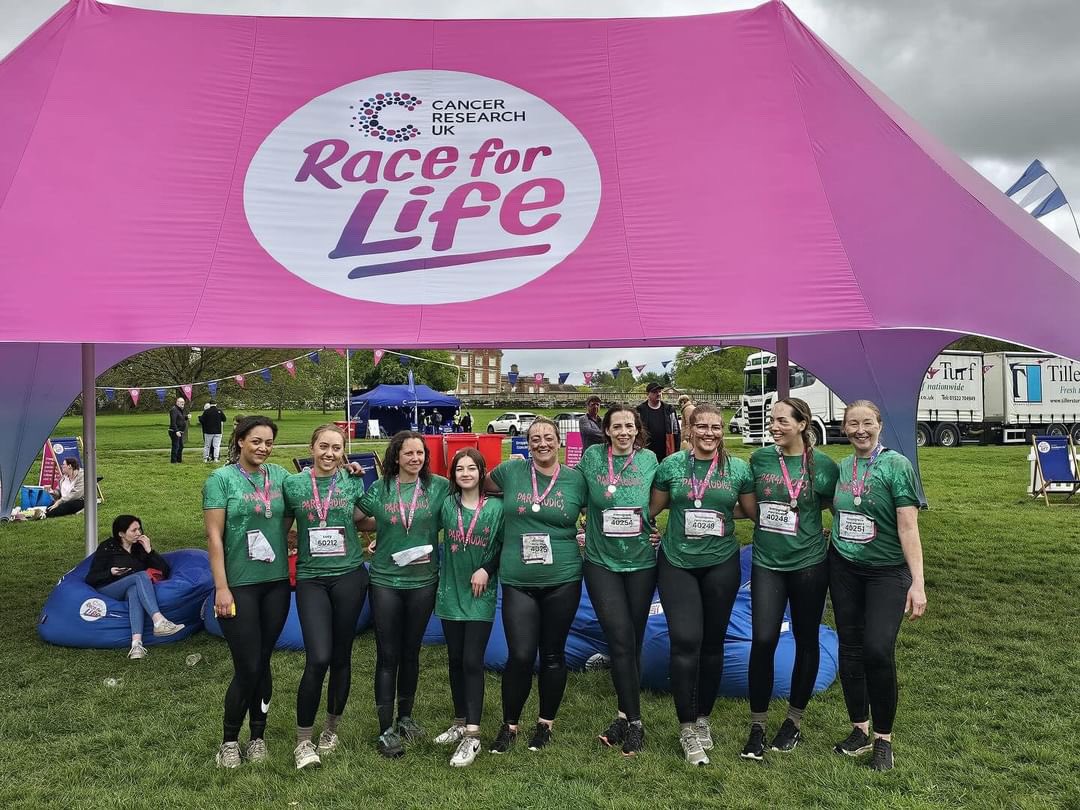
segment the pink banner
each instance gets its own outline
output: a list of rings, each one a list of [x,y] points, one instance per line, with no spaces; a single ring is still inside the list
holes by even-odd
[[[56,488],[59,484],[60,472],[56,457],[51,445],[51,441],[46,441],[43,448],[42,460],[39,472],[39,479],[38,486],[46,487],[51,489]]]
[[[564,438],[565,444],[565,461],[568,466],[576,467],[580,461],[583,454],[583,441],[580,432],[573,431],[566,434]]]

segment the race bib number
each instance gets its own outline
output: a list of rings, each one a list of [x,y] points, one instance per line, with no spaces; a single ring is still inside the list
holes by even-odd
[[[549,534],[523,534],[521,551],[523,564],[537,564],[550,565],[553,561],[552,548]]]
[[[247,547],[249,560],[270,563],[276,561],[276,555],[270,543],[261,530],[252,530],[247,532]]]
[[[785,503],[773,502],[761,502],[759,509],[759,526],[763,529],[782,534],[794,536],[798,530],[798,512]]]
[[[346,555],[345,536],[345,531],[343,527],[330,527],[328,528],[309,528],[309,546],[310,554],[314,557],[323,557],[342,556]]]
[[[723,514],[715,510],[699,509],[689,509],[685,511],[684,530],[686,538],[721,537],[725,535],[725,523]]]
[[[854,543],[868,543],[876,538],[876,525],[873,519],[861,513],[856,512],[840,511],[837,516],[838,522],[838,534],[841,540]]]
[[[637,536],[641,534],[642,521],[641,516],[641,509],[636,507],[629,507],[625,508],[614,508],[604,509],[602,513],[602,533],[611,536]]]

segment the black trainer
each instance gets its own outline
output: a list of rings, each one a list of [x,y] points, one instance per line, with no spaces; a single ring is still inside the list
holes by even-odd
[[[859,728],[854,727],[846,739],[834,745],[833,750],[835,753],[852,757],[859,756],[870,751],[872,747],[871,741],[868,735]]]
[[[628,722],[626,718],[618,717],[612,721],[607,730],[599,735],[599,740],[609,747],[613,747],[621,745],[625,739],[628,726]]]
[[[504,723],[501,727],[489,751],[494,754],[503,754],[508,752],[513,746],[516,740],[517,732],[511,729],[509,725]]]
[[[629,757],[633,756],[643,750],[645,743],[645,733],[643,725],[640,720],[628,724],[622,748],[623,755]]]
[[[765,750],[765,729],[760,725],[756,723],[751,726],[750,733],[747,742],[740,755],[743,758],[756,761],[763,761]]]
[[[801,731],[789,717],[783,723],[773,739],[770,746],[771,750],[781,752],[789,752],[794,750],[802,738]]]
[[[534,751],[538,751],[548,745],[551,740],[553,735],[551,727],[545,724],[538,722],[528,745],[529,750]]]
[[[873,743],[873,753],[870,768],[876,771],[888,771],[893,769],[893,755],[891,742],[880,738],[876,738]]]

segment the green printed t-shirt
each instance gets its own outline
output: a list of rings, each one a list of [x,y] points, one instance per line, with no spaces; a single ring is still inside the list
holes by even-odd
[[[687,513],[693,518],[697,510],[691,490],[690,464],[690,451],[684,450],[663,459],[654,479],[654,487],[670,495],[668,523],[660,544],[666,559],[674,566],[686,569],[713,566],[729,559],[740,550],[735,534],[734,511],[739,495],[753,492],[753,482],[749,465],[741,459],[728,455],[722,470],[718,465],[709,478],[701,502],[700,509],[719,513],[723,524],[721,533],[707,533],[695,536],[701,529],[694,529],[695,521],[691,519],[688,528]],[[694,474],[699,484],[703,482],[711,464],[711,460],[694,459]],[[719,528],[713,524],[713,532]]]
[[[503,462],[492,471],[491,479],[504,493],[504,531],[500,562],[500,577],[505,584],[523,587],[542,587],[572,582],[581,578],[581,558],[576,539],[576,526],[578,515],[587,502],[587,489],[584,478],[577,469],[562,464],[556,483],[543,501],[539,512],[532,512],[532,487],[529,460],[518,459]],[[552,479],[537,471],[538,494],[543,494]]]
[[[785,484],[776,447],[767,445],[752,453],[750,464],[758,503],[759,519],[753,538],[753,563],[772,570],[785,571],[801,570],[819,563],[827,557],[827,543],[822,533],[821,510],[833,497],[838,475],[836,463],[819,450],[813,449],[814,482],[812,487],[804,484],[798,498],[798,509],[792,511],[788,505],[790,497]],[[800,478],[806,479],[802,456],[784,456],[784,461],[793,486]]]
[[[297,579],[340,575],[354,571],[364,563],[362,540],[358,536],[353,518],[355,506],[359,506],[364,490],[363,478],[338,471],[334,476],[316,477],[321,504],[325,507],[332,480],[334,487],[325,523],[328,529],[344,529],[342,546],[342,533],[326,532],[320,528],[318,512],[313,494],[310,472],[305,470],[287,478],[283,487],[286,506],[291,514],[295,515],[297,531]]]
[[[203,486],[203,510],[225,509],[225,524],[223,538],[226,576],[229,587],[289,579],[288,548],[285,527],[286,510],[283,495],[283,483],[289,476],[288,470],[278,465],[267,462],[248,480],[235,463],[213,470]],[[271,518],[266,517],[262,497],[265,476],[269,476]],[[265,557],[269,556],[258,535],[260,531],[274,559],[268,562]]]
[[[440,510],[449,490],[447,478],[432,474],[426,487],[419,482],[400,485],[400,501],[407,517],[410,512],[415,487],[420,483],[421,487],[412,521],[407,531],[402,521],[395,479],[381,480],[365,492],[360,501],[361,510],[376,520],[377,536],[376,550],[369,567],[370,581],[377,585],[402,589],[413,589],[427,586],[435,582],[438,575],[437,554]],[[430,544],[433,548],[428,562],[398,566],[391,556],[407,549]]]
[[[476,510],[460,507],[457,495],[443,500],[440,520],[443,533],[439,582],[434,614],[443,619],[462,621],[493,621],[496,607],[497,579],[492,577],[485,592],[478,598],[472,595],[471,577],[475,571],[493,560],[500,551],[503,522],[503,504],[498,498],[486,497],[470,535],[469,528]],[[459,508],[461,520],[461,530],[459,530]]]
[[[649,449],[637,450],[627,468],[628,456],[614,456],[612,464],[617,483],[616,493],[609,493],[608,445],[591,445],[584,453],[576,469],[583,475],[588,489],[585,560],[615,572],[628,572],[653,568],[656,564],[655,551],[650,543],[649,502],[651,486],[658,464],[655,454]],[[627,508],[638,510],[639,533],[629,535],[604,534],[604,511],[623,508],[621,516],[625,517]]]
[[[872,464],[862,492],[860,506],[854,504],[853,481],[854,454],[839,462],[838,480],[834,501],[836,513],[832,529],[833,545],[841,556],[854,563],[870,566],[888,566],[905,564],[905,560],[899,537],[896,511],[898,507],[919,506],[915,475],[910,461],[900,453],[884,449]],[[867,475],[866,468],[867,459],[859,459],[858,475],[860,482]]]

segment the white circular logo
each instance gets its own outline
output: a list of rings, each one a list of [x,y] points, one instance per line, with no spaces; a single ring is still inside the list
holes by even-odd
[[[350,298],[394,304],[436,304],[475,300],[514,289],[544,274],[575,250],[591,229],[600,201],[600,174],[593,152],[577,128],[547,102],[513,85],[475,74],[434,69],[385,73],[341,86],[308,102],[282,122],[262,143],[247,169],[244,192],[245,215],[256,239],[285,269],[316,286]]]
[[[89,598],[83,602],[79,609],[79,615],[84,621],[93,622],[98,620],[106,616],[107,610],[105,602],[99,598]]]
[[[1050,444],[1045,441],[1040,441],[1037,445],[1038,451],[1041,453],[1046,453],[1050,451]]]
[[[59,443],[55,443],[52,445],[52,449],[55,455],[58,456],[62,455],[65,449],[63,444]]]

